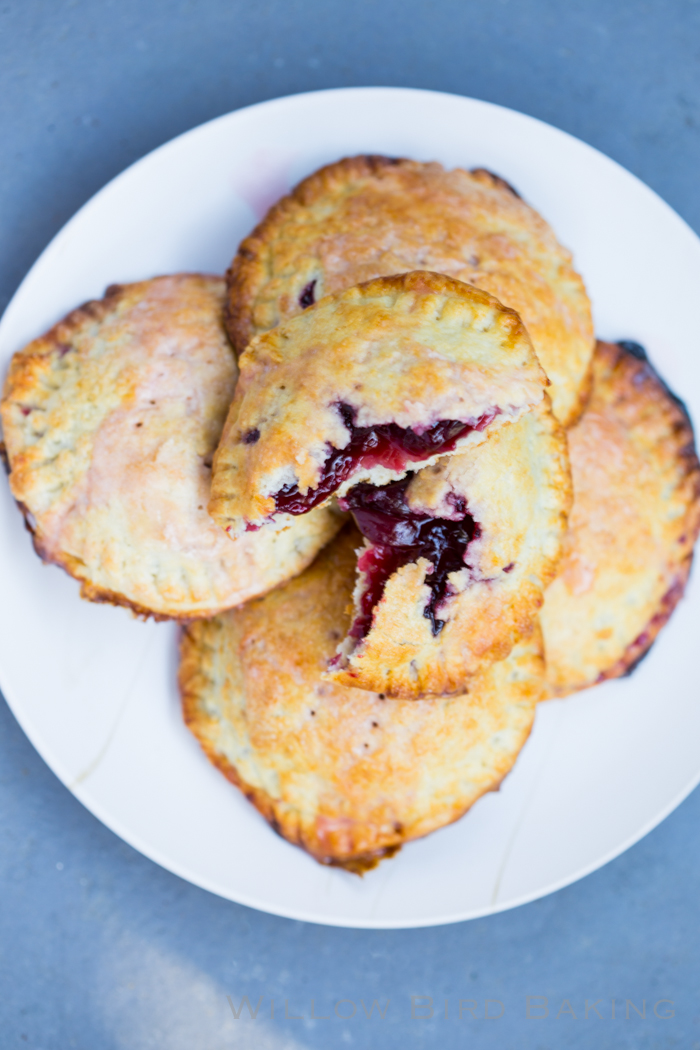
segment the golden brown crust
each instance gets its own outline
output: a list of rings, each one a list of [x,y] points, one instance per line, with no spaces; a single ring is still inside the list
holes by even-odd
[[[560,246],[547,224],[504,180],[483,169],[445,171],[440,164],[359,155],[319,169],[273,207],[260,225],[243,241],[228,273],[227,327],[237,352],[242,354],[252,337],[304,309],[300,300],[313,281],[316,298],[380,276],[420,269],[442,272],[490,292],[521,315],[551,382],[555,414],[566,425],[571,425],[583,407],[594,342],[590,305],[581,279],[572,266],[570,253]]]
[[[334,681],[404,699],[461,692],[472,675],[488,664],[504,658],[518,641],[530,634],[542,604],[544,591],[558,570],[572,497],[566,438],[545,397],[542,403],[513,423],[491,432],[485,442],[416,473],[407,490],[407,503],[414,512],[448,517],[455,499],[464,501],[479,528],[478,537],[467,546],[464,569],[450,575],[450,593],[435,611],[445,625],[436,637],[424,612],[430,596],[428,584],[431,564],[424,558],[408,564],[389,577],[368,633],[360,643],[344,642],[340,651],[346,654],[329,676]],[[355,602],[358,610],[363,588],[362,580],[356,589]]]
[[[211,461],[236,382],[237,368],[222,324],[221,311],[225,289],[220,277],[184,274],[109,288],[103,300],[84,304],[13,357],[0,408],[10,467],[10,484],[43,560],[60,565],[81,582],[83,598],[126,606],[138,615],[182,619],[212,614],[266,590],[304,568],[340,525],[327,511],[277,536],[249,537],[234,545],[207,516]]]
[[[645,628],[625,649],[621,657],[613,664],[600,672],[597,683],[631,674],[648,653],[662,628],[667,624],[677,604],[683,596],[692,566],[692,558],[688,558],[678,569],[677,576],[668,591],[661,598],[658,608]]]
[[[183,634],[179,676],[185,720],[211,760],[247,796],[278,833],[322,862],[361,873],[408,842],[460,818],[483,793],[496,789],[511,768],[530,731],[537,702],[542,696],[542,666],[537,637],[474,680],[468,695],[406,704],[320,680],[320,672],[347,625],[357,535],[348,527],[304,574],[265,597],[213,620],[194,623]]]
[[[684,407],[668,390],[649,364],[619,345],[599,342],[594,361],[593,392],[585,413],[568,435],[575,497],[564,555],[557,578],[547,591],[541,616],[547,661],[547,677],[553,694],[563,695],[629,672],[648,650],[682,595],[692,562],[693,547],[700,528],[700,468],[695,451],[692,426]]]
[[[267,242],[276,239],[279,229],[295,216],[298,208],[312,207],[327,194],[332,198],[342,193],[346,183],[360,185],[367,179],[377,175],[385,169],[403,165],[406,161],[377,155],[359,155],[325,166],[298,184],[290,194],[282,198],[270,208],[263,220],[241,244],[226,275],[228,289],[225,312],[226,327],[236,352],[241,354],[255,334],[267,329],[255,325],[253,319],[255,303],[260,287],[266,283],[270,276],[263,260],[267,254]]]
[[[487,429],[505,424],[541,401],[546,380],[520,318],[490,295],[442,274],[415,272],[375,280],[324,299],[304,313],[255,338],[240,363],[241,375],[214,461],[210,514],[231,536],[242,536],[250,525],[261,527],[276,513],[274,494],[293,483],[304,493],[317,487],[331,448],[344,449],[351,439],[338,405],[350,407],[357,427],[393,424],[420,432],[445,419],[476,423],[497,416]],[[337,496],[362,480],[381,485],[405,475],[408,466],[391,470],[383,466],[363,468],[359,466],[336,490]],[[457,450],[484,440],[486,428],[459,438]],[[290,515],[276,514],[275,521],[289,523]],[[436,454],[419,465],[437,460]]]
[[[477,181],[505,190],[518,199],[522,200],[520,193],[508,182],[500,176],[484,168],[475,168],[470,171],[471,176]]]

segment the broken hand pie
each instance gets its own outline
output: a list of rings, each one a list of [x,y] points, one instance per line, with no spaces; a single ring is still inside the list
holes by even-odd
[[[214,461],[210,510],[214,519],[233,537],[267,523],[286,526],[297,516],[362,482],[380,485],[401,479],[409,468],[433,463],[438,457],[484,440],[488,429],[516,419],[542,399],[547,382],[519,316],[486,293],[437,274],[419,272],[375,280],[336,296],[329,296],[303,314],[258,337],[241,360],[239,381]]]
[[[333,499],[353,514],[367,544],[359,557],[354,617],[347,635],[327,672],[336,681],[402,698],[458,692],[481,666],[506,656],[515,642],[532,628],[544,589],[555,572],[570,499],[566,443],[544,391],[546,381],[519,318],[491,296],[446,277],[420,272],[376,280],[326,300],[254,341],[240,361],[241,377],[214,463],[211,515],[233,535],[278,528]]]

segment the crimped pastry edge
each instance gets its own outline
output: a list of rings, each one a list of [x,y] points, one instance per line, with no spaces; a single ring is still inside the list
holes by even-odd
[[[395,855],[404,844],[417,840],[460,820],[481,797],[499,789],[504,780],[512,770],[532,730],[537,703],[545,699],[543,681],[538,674],[537,683],[540,697],[528,700],[532,708],[529,724],[519,730],[518,745],[501,775],[496,775],[470,798],[463,808],[454,811],[450,817],[411,835],[405,835],[403,827],[395,832],[395,839],[378,849],[343,855],[330,855],[319,848],[313,834],[305,834],[297,811],[278,806],[265,790],[247,783],[235,767],[211,740],[219,720],[207,712],[203,694],[215,681],[207,672],[207,661],[202,654],[208,649],[214,652],[217,633],[225,629],[225,617],[236,614],[236,610],[207,621],[194,622],[182,629],[178,678],[184,721],[199,743],[209,761],[233,784],[243,793],[278,835],[311,855],[319,864],[343,869],[359,876],[375,867],[381,860]],[[539,633],[535,625],[533,637],[524,641],[528,649],[534,649]]]
[[[242,242],[226,273],[227,289],[225,312],[225,324],[236,353],[242,354],[251,340],[253,333],[253,306],[260,290],[270,275],[265,259],[269,243],[274,241],[277,229],[299,209],[312,206],[325,197],[343,189],[354,180],[363,181],[388,169],[438,169],[447,175],[453,170],[463,172],[485,186],[504,191],[524,207],[553,234],[550,226],[508,181],[486,168],[476,167],[472,169],[446,168],[438,162],[423,162],[408,158],[368,154],[347,157],[327,164],[306,177],[270,208],[265,216]],[[590,349],[587,369],[581,377],[578,393],[570,405],[556,409],[558,418],[567,427],[574,424],[584,409],[591,383],[591,360],[595,343],[589,309]],[[572,267],[571,271],[585,295],[585,288],[579,274]],[[558,246],[571,263],[571,253],[555,239]]]
[[[444,274],[433,271],[417,270],[375,278],[322,298],[303,314],[287,320],[284,325],[295,327],[301,317],[307,318],[318,310],[326,310],[334,303],[339,312],[353,307],[353,299],[363,296],[371,302],[389,294],[399,298],[405,294],[439,296],[460,301],[472,309],[489,308],[497,312],[499,326],[509,328],[508,343],[525,346],[530,359],[519,368],[522,374],[512,380],[522,404],[500,412],[482,432],[474,431],[459,440],[453,454],[484,439],[488,432],[514,420],[537,404],[550,383],[540,364],[522,320],[515,310],[504,305],[490,293]],[[289,523],[291,516],[275,511],[273,496],[268,492],[266,477],[248,467],[245,490],[249,495],[244,507],[240,507],[239,487],[230,480],[240,468],[236,460],[240,455],[240,430],[263,425],[246,418],[245,426],[238,421],[242,411],[250,414],[245,398],[249,398],[247,370],[254,375],[261,367],[258,359],[277,361],[282,353],[277,344],[283,338],[282,325],[255,336],[251,346],[251,356],[245,359],[238,388],[229,412],[214,460],[209,511],[216,522],[232,536],[240,536],[251,525],[267,528]],[[399,479],[412,469],[422,469],[435,463],[447,453],[436,453],[416,463],[407,462],[401,470],[375,467],[362,470],[343,482],[320,506],[325,506],[353,486],[363,481],[381,485]],[[255,463],[263,443],[255,443],[247,458]],[[523,391],[528,387],[538,389],[527,402]],[[284,457],[274,465],[278,471],[289,465]],[[460,367],[470,367],[465,361]]]
[[[240,598],[226,599],[204,607],[195,602],[178,603],[165,599],[161,602],[143,603],[123,591],[92,580],[90,570],[81,559],[47,540],[35,515],[21,497],[27,482],[19,481],[19,491],[14,483],[10,449],[16,446],[15,454],[19,455],[28,448],[22,429],[14,422],[8,424],[21,401],[21,391],[29,384],[35,383],[37,370],[40,379],[47,360],[62,356],[64,349],[73,348],[89,328],[100,326],[118,314],[120,303],[142,288],[146,297],[147,290],[161,282],[192,282],[194,288],[201,286],[203,296],[216,294],[224,302],[225,283],[222,276],[208,273],[180,272],[127,283],[109,285],[101,299],[90,300],[73,309],[43,334],[32,340],[13,355],[3,387],[2,410],[6,414],[4,440],[0,442],[0,453],[18,509],[31,536],[35,552],[44,563],[56,565],[79,582],[81,598],[92,602],[128,608],[137,618],[187,623],[194,619],[208,618],[249,599],[250,595],[243,591]],[[324,510],[323,520],[313,521],[312,530],[324,544],[342,527],[342,520]],[[319,544],[300,560],[296,572],[302,572],[318,551]],[[217,313],[218,328],[234,363],[233,352]],[[273,581],[267,589],[279,585]]]
[[[304,179],[270,208],[265,217],[241,243],[237,253],[226,273],[227,293],[224,315],[226,327],[234,349],[240,355],[251,340],[251,306],[254,299],[253,290],[257,275],[263,268],[260,256],[270,231],[274,229],[279,221],[294,211],[297,205],[310,205],[335,186],[339,186],[352,177],[362,178],[388,167],[404,166],[414,162],[404,158],[392,158],[380,155],[367,154],[342,159],[324,166]]]
[[[682,465],[681,477],[692,486],[684,519],[684,542],[678,558],[675,549],[669,551],[669,558],[676,568],[656,610],[642,631],[631,640],[618,658],[591,680],[578,679],[566,685],[547,679],[546,670],[547,635],[545,630],[545,674],[548,696],[564,697],[613,679],[630,675],[648,654],[685,592],[692,568],[694,555],[693,547],[700,532],[700,462],[697,456],[692,421],[685,404],[669,387],[640,346],[638,353],[626,348],[624,340],[614,343],[598,339],[591,370],[591,396],[594,392],[596,372],[605,372],[607,384],[615,370],[622,369],[629,374],[628,383],[644,388],[640,395],[640,404],[651,397],[657,397],[659,414],[666,417],[669,437],[674,448],[676,461]]]

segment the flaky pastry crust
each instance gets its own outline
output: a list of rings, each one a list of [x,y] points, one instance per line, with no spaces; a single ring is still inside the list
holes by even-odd
[[[318,862],[362,873],[409,842],[456,820],[484,793],[496,789],[513,765],[531,729],[538,700],[542,698],[542,664],[537,633],[508,657],[474,679],[466,695],[412,703],[387,700],[382,696],[324,681],[321,672],[346,628],[358,537],[349,526],[301,576],[257,601],[216,618],[191,624],[183,634],[179,676],[185,721],[212,762],[240,788],[281,836],[308,851]]]
[[[441,272],[489,292],[521,315],[543,366],[551,381],[554,412],[564,425],[572,425],[582,408],[588,391],[588,376],[594,341],[590,304],[582,280],[573,268],[571,254],[559,244],[547,223],[502,179],[482,169],[447,171],[439,164],[375,156],[355,156],[330,165],[308,177],[272,208],[261,224],[242,243],[230,269],[227,314],[228,331],[240,355],[255,334],[268,330],[322,297],[376,277],[420,269]]]
[[[516,418],[541,400],[547,382],[519,316],[486,293],[440,274],[418,272],[375,280],[322,300],[306,312],[255,338],[240,361],[240,378],[214,461],[210,514],[233,537],[272,520],[287,524],[291,516],[276,510],[275,494],[292,483],[304,494],[317,487],[332,449],[345,449],[352,438],[340,409],[353,412],[356,427],[392,424],[419,434],[444,419],[476,424],[488,416],[488,429],[476,429],[457,441],[457,449],[482,441],[487,430]],[[384,465],[355,470],[334,492],[338,496],[362,480],[381,485],[403,476],[408,468],[388,469]],[[427,455],[421,466],[439,458]]]
[[[669,391],[639,351],[631,352],[622,345],[599,342],[594,360],[592,397],[580,421],[568,434],[575,499],[559,575],[547,591],[541,616],[550,690],[562,696],[629,672],[648,650],[683,594],[700,525],[700,472],[690,420],[682,404]]]
[[[207,515],[212,458],[236,383],[237,367],[221,319],[226,285],[221,277],[181,274],[108,289],[104,299],[85,304],[14,356],[5,385],[1,411],[13,493],[23,511],[41,558],[60,565],[81,582],[84,598],[127,606],[137,614],[181,618],[210,615],[259,594],[304,568],[339,527],[339,520],[325,509],[295,523],[283,533],[249,537],[233,543]]]
[[[543,594],[558,570],[572,497],[566,438],[546,399],[515,422],[490,432],[484,442],[417,472],[406,489],[410,509],[437,517],[448,516],[457,499],[464,501],[479,530],[466,549],[463,569],[449,574],[450,592],[435,612],[445,624],[436,636],[426,615],[432,565],[425,557],[405,565],[389,577],[381,599],[375,607],[369,632],[358,644],[349,636],[339,649],[343,655],[327,674],[335,681],[405,699],[461,692],[473,674],[488,664],[503,659],[517,642],[531,633],[542,605]],[[355,616],[366,584],[361,572],[354,594]]]

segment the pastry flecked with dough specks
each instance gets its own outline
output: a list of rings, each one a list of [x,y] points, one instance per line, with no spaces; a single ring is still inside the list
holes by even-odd
[[[180,618],[209,615],[260,594],[303,569],[340,526],[338,517],[325,508],[297,520],[285,532],[246,536],[234,543],[213,523],[207,513],[212,459],[236,384],[237,366],[221,320],[225,289],[222,277],[181,274],[110,288],[102,300],[86,303],[14,356],[5,385],[1,411],[12,492],[22,508],[41,558],[60,565],[80,581],[84,598],[128,606],[138,614]]]
[[[377,277],[417,270],[438,271],[489,292],[521,315],[543,367],[552,382],[551,394],[556,417],[568,427],[582,411],[588,391],[590,364],[595,344],[590,304],[582,280],[573,267],[571,253],[560,245],[550,227],[504,180],[485,170],[446,170],[439,164],[376,156],[356,156],[333,163],[312,174],[273,207],[259,226],[242,243],[229,271],[228,328],[237,351],[242,353],[254,335],[267,331],[327,295]]]
[[[257,337],[240,360],[240,377],[214,462],[210,511],[214,519],[233,537],[270,523],[280,525],[364,481],[378,486],[402,478],[407,471],[483,441],[489,431],[515,419],[541,401],[548,382],[519,316],[488,294],[436,273],[418,272],[375,280],[322,300],[306,312]]]
[[[580,421],[568,433],[574,492],[569,531],[558,576],[546,592],[541,618],[545,644],[549,690],[562,696],[629,672],[647,652],[683,594],[690,570],[694,544],[700,530],[700,472],[691,423],[685,408],[659,378],[638,345],[599,343],[595,354],[592,397]]]
[[[240,788],[281,836],[308,851],[319,862],[362,874],[405,844],[459,819],[484,793],[496,789],[511,769],[530,732],[543,689],[541,647],[537,632],[513,650],[508,658],[478,675],[464,695],[406,703],[324,680],[323,669],[348,625],[348,604],[354,573],[354,549],[360,539],[350,525],[302,575],[261,599],[211,620],[190,624],[183,635],[179,676],[185,720],[211,761]]]
[[[241,359],[241,378],[214,463],[211,512],[234,536],[271,529],[335,498],[342,510],[351,511],[366,541],[359,553],[354,620],[327,673],[336,681],[405,698],[460,692],[481,667],[506,656],[516,641],[532,630],[545,588],[556,571],[571,493],[565,439],[544,391],[546,381],[519,318],[491,296],[441,275],[420,272],[378,280],[321,301],[306,313],[255,339]]]
[[[359,485],[339,504],[351,511],[365,539],[358,551],[358,575],[353,597],[353,620],[326,673],[332,680],[405,698],[460,692],[481,668],[506,657],[511,648],[533,631],[546,589],[558,570],[572,497],[565,435],[546,400],[515,422],[491,432],[484,442],[441,461],[381,490]]]

